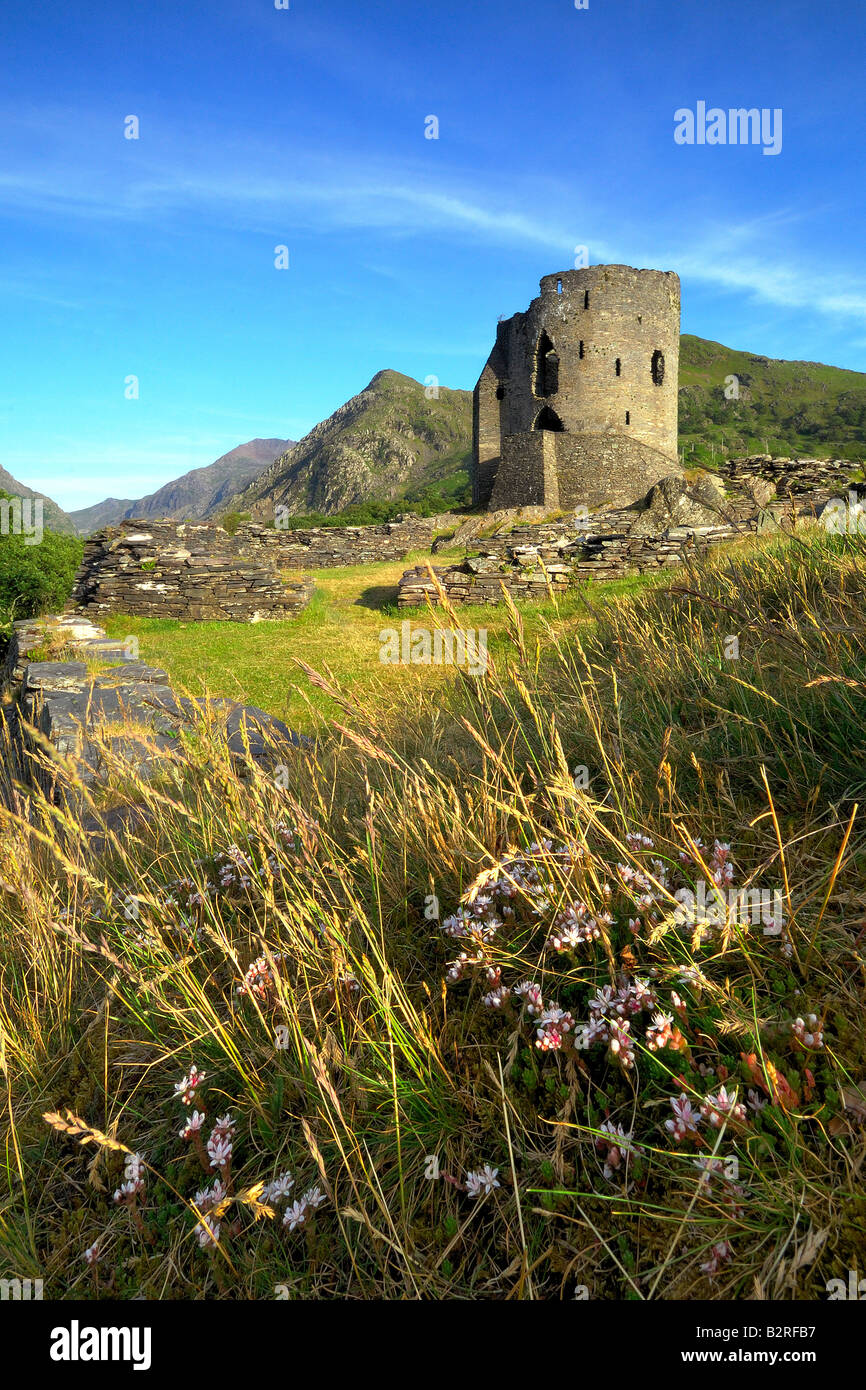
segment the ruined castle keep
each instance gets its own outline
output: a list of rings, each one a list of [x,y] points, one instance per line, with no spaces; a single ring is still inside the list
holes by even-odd
[[[680,472],[677,450],[678,367],[681,283],[675,273],[613,265],[599,265],[545,276],[529,308],[499,323],[494,347],[475,388],[473,428],[473,503],[495,509],[532,505],[569,509],[578,506],[627,505],[665,476]]]

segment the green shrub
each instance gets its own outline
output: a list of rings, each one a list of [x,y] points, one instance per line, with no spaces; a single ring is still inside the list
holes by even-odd
[[[11,533],[0,535],[0,633],[7,634],[14,620],[33,616],[62,607],[71,592],[74,576],[82,557],[83,543],[80,538],[45,530],[41,541],[37,544],[27,544],[27,536]]]

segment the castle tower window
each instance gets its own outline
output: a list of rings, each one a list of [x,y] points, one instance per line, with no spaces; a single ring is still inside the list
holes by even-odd
[[[589,309],[590,301],[589,292],[590,291],[586,290],[584,296],[584,310]]]
[[[558,294],[562,294],[562,282],[561,278],[557,279],[556,286],[556,290]]]
[[[580,340],[579,345],[579,359],[582,360],[584,359],[584,344],[583,340]]]
[[[630,411],[626,411],[625,416],[625,422],[626,426],[630,426]]]
[[[546,430],[560,432],[565,429],[560,418],[551,407],[545,406],[541,411],[535,421],[534,428],[537,430]]]
[[[557,393],[559,388],[558,383],[559,359],[552,342],[546,332],[541,332],[536,349],[534,394],[539,397],[548,397]]]
[[[500,384],[496,386],[495,395],[496,399],[500,401],[504,399],[505,393],[505,389],[503,385]]]
[[[651,364],[652,381],[658,386],[663,385],[665,370],[665,364],[664,355],[661,350],[656,350],[653,354]]]
[[[621,359],[617,358],[615,362],[615,372],[617,377],[621,377]]]

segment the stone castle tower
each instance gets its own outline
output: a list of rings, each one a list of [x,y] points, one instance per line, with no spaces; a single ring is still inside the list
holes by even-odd
[[[680,285],[677,274],[608,264],[546,275],[540,282],[541,293],[525,311],[499,323],[496,342],[474,391],[473,503],[493,509],[536,504],[554,508],[631,503],[661,478],[679,472],[677,434]]]

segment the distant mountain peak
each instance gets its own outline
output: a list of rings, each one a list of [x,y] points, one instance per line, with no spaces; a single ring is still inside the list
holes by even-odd
[[[257,477],[292,441],[279,438],[257,438],[237,446],[209,465],[191,470],[141,499],[110,499],[70,514],[80,533],[85,534],[128,518],[145,520],[168,519],[207,520],[226,510],[233,495]]]

